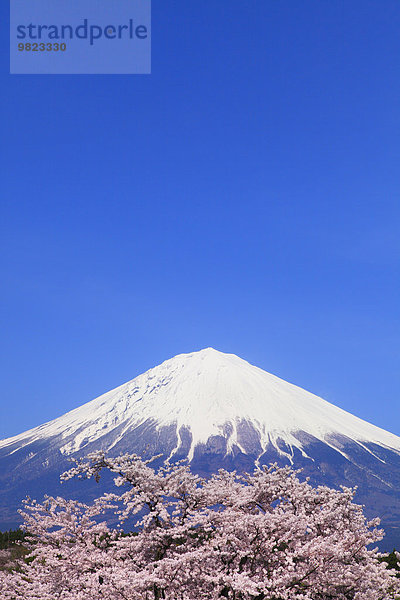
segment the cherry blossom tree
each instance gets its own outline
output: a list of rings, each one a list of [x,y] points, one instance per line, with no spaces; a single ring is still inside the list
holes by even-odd
[[[298,478],[298,471],[275,465],[244,475],[221,470],[207,481],[192,473],[183,462],[152,468],[151,462],[130,454],[112,458],[96,452],[63,475],[62,479],[95,477],[98,481],[103,468],[114,474],[115,492],[104,494],[89,505],[77,501],[48,497],[41,503],[27,500],[23,511],[24,527],[29,534],[31,555],[11,575],[0,574],[0,598],[7,600],[212,600],[223,598],[238,600],[380,600],[400,598],[399,581],[379,558],[378,550],[366,548],[383,538],[378,519],[367,521],[360,506],[353,502],[355,490],[343,487],[340,491],[321,486],[316,488]]]

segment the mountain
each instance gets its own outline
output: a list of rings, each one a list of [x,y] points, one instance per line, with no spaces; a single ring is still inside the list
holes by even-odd
[[[44,493],[71,493],[92,496],[97,492],[88,484],[86,488],[60,487],[59,474],[69,466],[68,458],[83,456],[94,450],[102,449],[112,454],[133,452],[149,457],[159,453],[171,460],[187,458],[195,471],[207,475],[221,467],[242,470],[252,470],[254,466],[275,462],[301,467],[314,483],[358,486],[357,501],[366,504],[368,514],[381,516],[392,540],[400,524],[400,438],[352,415],[317,396],[264,371],[235,356],[208,348],[199,352],[178,355],[121,386],[50,422],[0,442],[0,530],[18,523],[15,507],[26,494],[39,498]]]

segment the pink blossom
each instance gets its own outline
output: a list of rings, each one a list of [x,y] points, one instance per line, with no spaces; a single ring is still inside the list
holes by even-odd
[[[383,532],[378,528],[379,520],[367,521],[360,506],[353,502],[355,490],[343,488],[339,491],[323,486],[314,489],[307,481],[301,482],[296,471],[274,465],[243,476],[221,470],[207,481],[192,473],[184,463],[166,464],[157,470],[134,454],[110,458],[96,452],[63,475],[62,479],[94,477],[98,479],[102,470],[107,469],[115,474],[115,492],[101,496],[90,505],[58,497],[48,497],[41,503],[27,500],[23,512],[24,526],[30,537],[31,561],[20,563],[20,571],[0,575],[1,598],[6,600],[209,600],[224,598],[235,600],[382,600],[400,598],[399,580],[378,559],[378,551],[367,547],[382,539]],[[111,528],[106,522],[110,510],[122,525]],[[127,535],[121,528],[124,523],[132,528]]]

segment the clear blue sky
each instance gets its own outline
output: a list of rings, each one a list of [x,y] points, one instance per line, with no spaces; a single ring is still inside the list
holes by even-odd
[[[400,10],[399,0],[255,0],[247,3],[242,0],[153,1],[153,72],[151,76],[9,76],[8,71],[8,2],[1,2],[1,272],[2,368],[0,408],[0,437],[18,433],[70,410],[176,354],[210,346],[236,354],[265,369],[318,394],[365,419],[400,435]]]

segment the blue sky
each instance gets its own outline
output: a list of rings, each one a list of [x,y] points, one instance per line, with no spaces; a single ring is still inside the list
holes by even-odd
[[[400,234],[399,168],[400,156],[400,10],[398,0],[331,0],[253,0],[202,0],[197,2],[152,0],[152,76],[9,76],[8,71],[8,7],[1,3],[1,247],[2,381],[0,403],[0,438],[15,434],[63,414],[176,354],[211,346],[240,356],[400,436]]]

